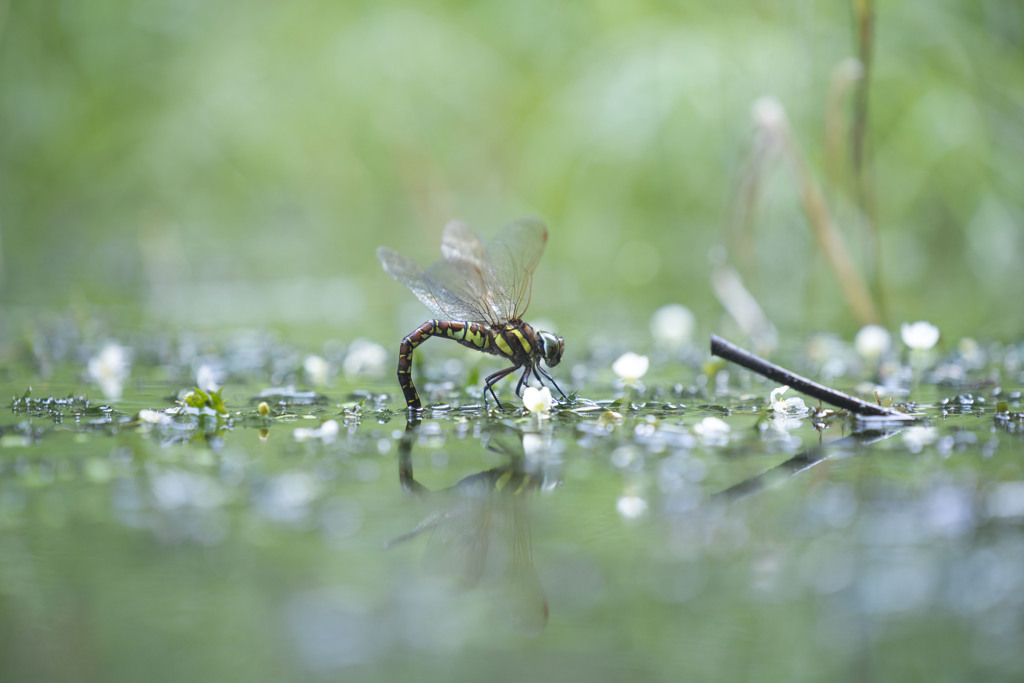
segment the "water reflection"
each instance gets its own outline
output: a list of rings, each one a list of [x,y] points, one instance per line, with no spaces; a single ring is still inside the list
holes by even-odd
[[[429,503],[433,509],[416,527],[386,544],[389,549],[408,542],[422,535],[429,535],[422,562],[424,578],[439,591],[456,595],[477,587],[487,594],[496,614],[517,632],[539,634],[545,627],[548,617],[547,599],[533,563],[531,531],[528,516],[529,499],[546,482],[542,468],[527,465],[525,449],[533,449],[534,434],[515,434],[523,443],[519,449],[507,445],[501,436],[486,436],[486,448],[502,455],[506,461],[503,465],[473,474],[444,489],[432,491],[415,479],[411,451],[418,439],[419,420],[411,420],[399,445],[399,479],[404,491]]]
[[[763,491],[805,471],[834,456],[845,454],[851,449],[870,445],[890,438],[898,434],[905,433],[906,427],[901,425],[883,429],[868,428],[837,439],[808,448],[783,462],[760,474],[740,482],[714,495],[714,499],[726,502],[732,502]]]

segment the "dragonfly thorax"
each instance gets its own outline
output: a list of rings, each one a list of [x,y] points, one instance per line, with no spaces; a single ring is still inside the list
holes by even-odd
[[[534,330],[528,323],[519,320],[507,324],[495,330],[495,344],[492,352],[509,358],[519,366],[533,367],[543,362],[551,368],[559,363],[564,350],[564,339],[552,333]]]

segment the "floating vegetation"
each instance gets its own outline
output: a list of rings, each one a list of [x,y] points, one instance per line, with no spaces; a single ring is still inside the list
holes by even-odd
[[[295,406],[324,405],[328,403],[327,397],[312,390],[300,390],[291,385],[286,387],[273,387],[261,390],[254,398],[262,402],[272,402],[282,407]]]
[[[1010,616],[1023,608],[1018,584],[1024,472],[1018,452],[1024,414],[1017,346],[967,346],[916,360],[883,343],[817,339],[788,358],[808,376],[823,373],[881,414],[867,415],[821,403],[788,374],[785,385],[671,340],[645,357],[621,348],[598,348],[578,362],[572,394],[558,402],[547,387],[525,389],[522,401],[487,410],[478,386],[435,383],[421,419],[411,418],[391,378],[347,380],[283,346],[277,351],[294,360],[296,384],[276,384],[269,365],[212,389],[152,381],[151,354],[133,352],[132,378],[119,401],[97,404],[75,393],[38,398],[21,386],[11,399],[9,420],[0,422],[0,526],[92,560],[67,566],[55,553],[33,560],[51,572],[71,572],[106,604],[124,598],[158,615],[164,592],[200,612],[213,594],[242,614],[241,605],[269,599],[265,620],[286,625],[296,652],[311,638],[366,637],[360,656],[370,663],[429,647],[472,649],[499,638],[533,638],[540,649],[572,635],[580,622],[611,639],[622,619],[655,633],[687,633],[693,609],[743,624],[752,616],[798,632],[830,619],[852,619],[884,641],[887,625],[925,623],[950,648],[956,634],[985,628],[1000,657],[1024,632]],[[238,368],[228,352],[202,344],[204,362]],[[189,377],[200,364],[181,356],[162,376]],[[116,596],[102,591],[121,562],[131,569]],[[731,628],[711,626],[710,634],[730,648],[743,645]],[[828,629],[818,637],[830,653],[843,650],[844,638]],[[250,621],[225,614],[231,633],[252,634]],[[0,592],[23,582],[0,567]],[[890,418],[893,404],[912,414],[913,421]],[[59,589],[41,578],[34,589],[45,594]],[[0,535],[6,558],[19,556]],[[708,637],[707,625],[689,635]]]
[[[12,398],[11,409],[16,414],[24,414],[35,417],[48,417],[57,422],[62,421],[65,415],[80,415],[90,411],[94,415],[110,413],[111,409],[107,406],[94,406],[83,396],[69,396],[65,398],[45,397],[39,398],[31,396],[31,387],[21,395]]]

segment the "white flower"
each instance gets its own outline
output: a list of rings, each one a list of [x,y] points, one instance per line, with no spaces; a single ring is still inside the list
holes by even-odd
[[[694,431],[701,439],[705,445],[724,445],[728,442],[729,434],[731,429],[727,423],[716,417],[710,416],[704,418],[702,421],[694,426]]]
[[[854,344],[857,351],[861,356],[867,359],[876,359],[888,351],[891,347],[891,335],[884,327],[874,324],[869,324],[861,328],[855,336]]]
[[[986,354],[978,342],[971,338],[965,336],[958,344],[958,350],[960,354],[967,366],[973,369],[980,369],[986,364]]]
[[[770,96],[762,96],[755,101],[752,107],[752,117],[756,126],[776,134],[788,127],[785,109],[777,98]]]
[[[783,386],[775,389],[770,393],[770,405],[774,412],[784,414],[795,414],[806,413],[808,410],[803,400],[799,397],[793,397],[783,400],[779,397],[788,390],[789,386]]]
[[[529,386],[524,389],[522,399],[524,407],[532,414],[545,415],[549,413],[554,402],[550,389],[546,386],[539,389]]]
[[[315,429],[305,428],[296,428],[293,432],[293,436],[296,441],[304,441],[318,439],[326,443],[334,441],[338,434],[340,429],[339,424],[334,420],[326,420],[320,427]]]
[[[911,349],[916,351],[921,350],[928,350],[935,346],[941,333],[937,327],[926,321],[919,321],[911,324],[904,322],[901,326],[901,336],[905,345]]]
[[[535,460],[546,453],[551,444],[546,443],[546,439],[539,434],[532,432],[527,432],[522,434],[522,442],[524,454],[526,458]]]
[[[385,372],[387,361],[387,350],[378,343],[364,339],[355,339],[349,347],[342,364],[342,369],[346,376],[380,376]]]
[[[104,397],[110,400],[119,400],[123,393],[123,386],[128,376],[130,368],[130,361],[127,348],[112,342],[106,345],[99,353],[88,361],[87,371],[91,380],[99,384]]]
[[[662,346],[672,349],[678,348],[690,341],[695,327],[695,318],[693,314],[686,306],[679,304],[667,304],[658,309],[653,315],[650,322],[650,331],[653,339]]]
[[[148,409],[143,409],[139,411],[138,418],[140,423],[162,427],[171,423],[171,417],[163,411],[159,411]]]
[[[303,362],[303,368],[307,381],[314,386],[324,386],[327,382],[329,367],[327,360],[318,355],[308,355]]]
[[[648,506],[647,502],[644,498],[631,494],[627,494],[617,500],[616,507],[619,513],[624,517],[628,519],[634,519],[641,516],[646,513]]]
[[[627,352],[621,356],[612,364],[612,371],[626,383],[634,383],[640,378],[644,376],[649,368],[649,360],[647,356],[642,356],[632,352]]]
[[[938,433],[936,427],[914,426],[908,428],[902,435],[903,442],[910,452],[916,454],[921,452],[924,446],[934,443],[938,437]]]
[[[334,420],[327,420],[320,426],[320,437],[325,441],[331,441],[337,436],[340,430],[339,423]]]
[[[196,370],[196,383],[199,388],[208,393],[214,393],[220,389],[224,374],[223,370],[210,363],[204,363]]]
[[[784,414],[778,414],[765,424],[764,429],[766,433],[772,434],[777,437],[782,436],[788,436],[789,430],[799,429],[804,421],[801,418],[788,416]],[[798,439],[793,443],[799,443]]]

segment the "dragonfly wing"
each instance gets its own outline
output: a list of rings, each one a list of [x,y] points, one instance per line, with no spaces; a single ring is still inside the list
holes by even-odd
[[[487,280],[480,264],[468,259],[441,259],[430,266],[424,274],[424,281],[432,296],[444,310],[450,313],[451,319],[476,321],[490,323],[499,322],[497,311],[492,304],[492,300],[488,292]]]
[[[547,599],[533,563],[530,527],[520,494],[504,495],[504,515],[502,527],[494,532],[496,537],[492,543],[491,553],[494,557],[496,575],[490,587],[496,607],[512,627],[523,634],[536,635],[543,631],[548,619],[548,608]]]
[[[462,506],[444,512],[442,523],[436,525],[430,537],[422,559],[424,570],[430,575],[449,584],[452,588],[467,589],[478,584],[485,570],[490,534],[488,528],[489,514],[483,501],[462,501]]]
[[[533,271],[537,266],[546,244],[548,235],[546,225],[538,219],[530,218],[517,221],[505,227],[486,247],[484,257],[487,264],[487,280],[492,304],[508,321],[520,319],[529,305]]]
[[[520,319],[528,306],[533,273],[547,241],[547,227],[538,219],[526,219],[510,224],[485,247],[477,234],[464,223],[453,221],[446,226],[442,238],[442,258],[423,271],[416,263],[385,247],[379,248],[377,253],[386,271],[395,279],[404,284],[438,317],[453,320],[477,321],[494,325]]]
[[[445,226],[442,237],[441,251],[444,260],[464,260],[473,262],[483,269],[485,254],[485,248],[478,234],[465,223],[457,220],[450,222]]]
[[[413,261],[384,246],[378,248],[377,255],[384,269],[392,278],[408,287],[434,315],[443,318],[449,317],[447,313],[424,280],[424,273],[421,267]]]
[[[451,221],[445,226],[441,244],[442,259],[428,268],[428,282],[438,300],[460,308],[465,312],[464,318],[489,323],[500,323],[503,311],[497,307],[491,293],[492,286],[488,279],[489,269],[486,259],[486,250],[478,234],[462,221]]]

